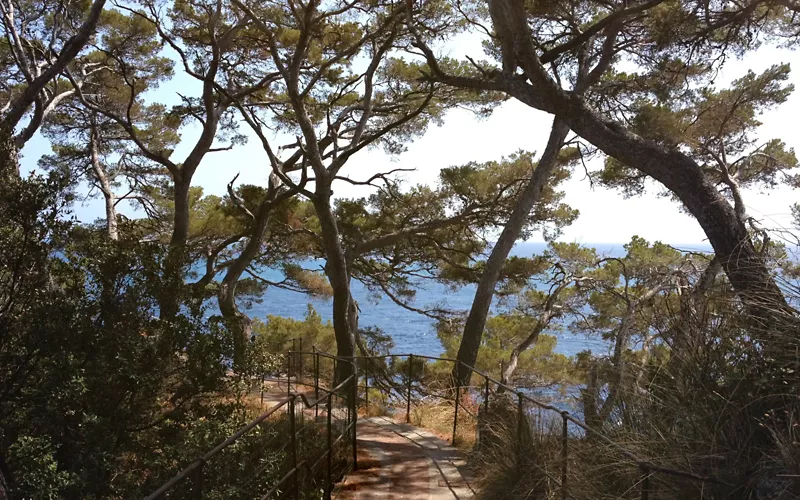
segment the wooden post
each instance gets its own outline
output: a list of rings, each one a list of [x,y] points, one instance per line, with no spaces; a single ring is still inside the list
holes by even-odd
[[[318,418],[319,402],[319,353],[316,352],[316,348],[314,346],[314,359],[315,381],[315,419]]]
[[[490,387],[489,378],[485,376],[485,401],[484,399],[485,414],[488,415],[489,413],[489,407]]]
[[[298,382],[303,375],[303,346],[302,337],[298,339],[299,346],[298,350],[299,354],[299,357],[297,361],[298,367],[296,378],[297,378]]]
[[[291,364],[292,366],[291,359],[292,351],[290,350],[287,354],[287,397],[291,395]]]

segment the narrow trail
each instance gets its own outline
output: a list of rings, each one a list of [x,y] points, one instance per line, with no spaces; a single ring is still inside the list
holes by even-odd
[[[474,497],[474,492],[462,473],[465,463],[457,450],[428,431],[407,424],[397,423],[386,417],[360,418],[358,426],[359,469],[348,476],[340,488],[338,499],[346,500],[401,499],[426,500],[469,499]]]
[[[350,473],[337,489],[336,500],[395,500],[399,499],[422,500],[464,500],[474,498],[475,493],[470,485],[465,471],[466,463],[458,450],[429,431],[408,424],[396,422],[388,417],[360,417],[357,426],[358,470]],[[286,386],[278,384],[264,394],[265,407],[286,397]]]

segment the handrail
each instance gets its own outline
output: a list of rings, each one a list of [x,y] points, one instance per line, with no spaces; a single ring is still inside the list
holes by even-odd
[[[323,397],[318,398],[310,402],[303,393],[292,393],[291,397],[296,398],[300,398],[303,402],[306,408],[312,408],[333,395],[338,390],[342,388],[347,385],[350,381],[354,379],[355,375],[351,375],[333,389],[329,390],[324,389],[323,387],[319,387],[319,390],[328,393]]]
[[[289,394],[254,420],[241,428],[211,450],[195,460],[146,498],[145,500],[157,500],[177,485],[194,473],[202,474],[202,467],[223,450],[235,442],[259,424],[288,404],[292,413],[291,418],[292,429],[294,429],[294,405],[297,400],[301,401],[306,410],[327,402],[328,412],[328,426],[330,426],[331,403],[334,395],[352,383],[354,390],[357,383],[356,374],[352,374],[330,390],[318,385],[314,388],[324,394],[310,401],[304,393],[293,392]],[[301,465],[305,464],[305,461],[301,461],[286,474],[263,498],[267,498],[282,484],[296,473]],[[353,409],[353,420],[343,428],[343,433],[332,444],[337,444],[349,431],[353,429],[353,442],[355,446],[355,426],[356,420],[355,409]],[[307,426],[305,426],[298,431],[291,431],[293,441],[298,432],[302,432]],[[324,453],[320,459],[331,453],[330,449]],[[353,360],[346,360],[342,360],[354,364]],[[328,355],[332,358],[339,357]],[[319,460],[314,463],[315,467]]]
[[[340,361],[346,362],[350,364],[354,364],[353,357],[345,357],[332,354],[328,353],[324,351],[313,351],[293,350],[289,350],[288,353],[289,355],[296,354],[305,354],[310,355],[317,354],[322,357],[329,359],[334,359]]]
[[[657,473],[730,486],[735,486],[717,478],[662,466],[640,457],[598,430],[592,428],[566,411],[532,397],[521,390],[496,379],[487,373],[456,359],[414,354],[393,354],[345,357],[321,351],[303,351],[301,341],[299,350],[287,351],[287,396],[254,420],[194,461],[145,499],[156,500],[180,482],[194,474],[195,487],[200,491],[196,498],[202,498],[203,466],[211,459],[280,409],[289,404],[292,467],[261,499],[266,500],[293,476],[295,499],[299,492],[297,477],[302,466],[311,472],[322,460],[327,459],[327,477],[324,490],[326,499],[330,499],[332,490],[332,466],[333,446],[345,439],[352,439],[352,459],[353,471],[357,468],[357,439],[358,359],[383,359],[408,358],[409,364],[404,387],[398,388],[389,380],[390,387],[401,399],[406,399],[406,419],[410,422],[414,358],[454,363],[483,378],[483,384],[466,386],[455,384],[455,399],[433,393],[430,395],[454,402],[455,409],[453,419],[453,444],[455,444],[460,409],[473,418],[479,418],[480,412],[474,413],[460,403],[460,390],[472,388],[485,391],[483,406],[485,413],[489,411],[490,384],[494,384],[498,392],[505,391],[515,396],[518,416],[517,431],[521,437],[525,419],[523,403],[527,401],[539,408],[559,415],[563,423],[561,438],[562,446],[560,489],[562,498],[574,497],[567,489],[569,444],[568,422],[571,423],[617,451],[641,470],[641,499],[648,500],[651,474]],[[305,459],[297,463],[297,435],[307,429],[307,425],[297,431],[295,427],[295,405],[299,399],[304,409],[317,408],[324,402],[327,408],[327,449],[309,467]],[[335,362],[345,362],[353,366],[353,373],[330,390],[321,386],[319,378],[319,358],[331,359]],[[332,439],[332,410],[333,397],[340,391],[347,392],[348,405],[347,418],[335,417],[346,422],[341,428],[341,433],[336,439]],[[300,355],[300,370],[295,376],[295,385],[313,386],[316,398],[310,399],[304,392],[292,391],[291,383],[292,371],[291,358]],[[303,375],[302,358],[305,354],[314,356],[314,385],[304,382],[299,378]],[[365,374],[365,401],[368,406],[369,376],[368,370]],[[417,394],[425,393],[421,380],[417,380]]]
[[[211,450],[197,459],[153,493],[146,498],[146,500],[155,500],[168,491],[174,486],[185,478],[192,472],[212,458],[225,448],[233,443],[257,425],[262,422],[288,403],[292,398],[286,397],[274,406],[252,421]]]
[[[544,409],[552,411],[561,414],[562,418],[566,419],[584,430],[598,437],[615,448],[641,468],[702,481],[708,481],[730,486],[732,485],[711,476],[704,476],[689,472],[667,468],[654,464],[647,460],[639,458],[631,452],[602,433],[590,427],[583,422],[575,418],[568,412],[551,405],[541,402],[514,388],[500,382],[478,369],[471,367],[460,361],[461,365],[469,369],[510,392],[516,394],[526,400]]]
[[[400,358],[417,358],[436,361],[444,361],[458,364],[468,369],[472,372],[495,384],[498,388],[502,388],[510,393],[543,409],[559,414],[563,419],[568,421],[587,432],[597,437],[614,448],[638,467],[643,470],[662,473],[700,481],[705,481],[730,486],[734,486],[715,477],[702,475],[691,472],[668,468],[654,463],[648,460],[640,458],[635,454],[599,431],[590,427],[566,411],[532,397],[515,387],[505,384],[479,369],[468,365],[462,361],[452,358],[438,357],[411,353],[407,354],[398,354],[393,353],[384,355],[358,356],[354,359],[382,359],[395,357]],[[315,352],[301,351],[291,351],[298,355],[306,354],[313,355]],[[324,354],[319,351],[315,351],[319,356]]]

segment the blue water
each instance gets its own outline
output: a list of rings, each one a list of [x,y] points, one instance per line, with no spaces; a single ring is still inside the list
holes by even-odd
[[[352,292],[360,308],[360,327],[377,326],[392,337],[395,344],[394,353],[414,353],[437,356],[442,354],[443,348],[436,334],[434,320],[398,306],[387,297],[375,297],[360,283],[354,280],[352,284]],[[332,320],[332,304],[330,300],[316,299],[301,293],[270,287],[264,295],[262,303],[253,305],[248,314],[252,317],[263,319],[268,315],[274,315],[302,319],[307,312],[307,304],[311,304],[325,321]],[[430,284],[425,288],[418,290],[413,305],[418,308],[440,303],[450,310],[468,310],[474,295],[475,286],[465,286],[455,291],[439,284]],[[567,355],[573,355],[583,350],[590,349],[597,354],[607,352],[608,345],[599,339],[560,331],[558,335],[557,352]],[[517,256],[530,256],[542,252],[547,246],[543,243],[523,243],[517,245],[511,253]],[[599,254],[610,256],[621,256],[625,253],[622,244],[592,244]],[[266,272],[267,279],[281,280],[280,272]]]

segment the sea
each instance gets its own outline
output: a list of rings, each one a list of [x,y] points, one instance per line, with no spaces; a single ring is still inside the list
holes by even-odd
[[[443,354],[443,348],[435,329],[435,320],[397,305],[387,297],[377,297],[354,279],[350,288],[360,308],[359,323],[361,327],[378,327],[392,338],[395,345],[393,353],[410,353],[437,356]],[[264,294],[262,302],[253,304],[247,312],[251,317],[265,320],[270,315],[304,319],[308,304],[312,305],[325,322],[332,320],[332,301],[328,299],[317,299],[302,293],[271,287]],[[458,311],[468,311],[475,293],[475,285],[464,286],[454,291],[443,284],[427,284],[426,288],[418,289],[412,305],[419,308],[434,304]],[[559,329],[555,351],[568,356],[572,356],[584,350],[591,350],[597,354],[605,354],[609,348],[608,344],[600,339]],[[528,257],[539,254],[546,249],[546,243],[526,242],[517,244],[512,251],[513,256]],[[583,244],[595,248],[600,256],[619,257],[625,254],[623,243]],[[697,251],[709,251],[710,247],[696,244],[688,245],[675,245],[676,248]],[[279,282],[282,277],[280,271],[268,270],[263,275],[267,279]],[[500,304],[494,303],[494,309],[498,308]]]

